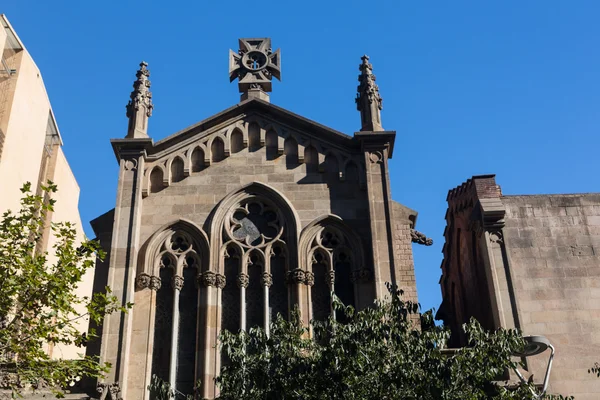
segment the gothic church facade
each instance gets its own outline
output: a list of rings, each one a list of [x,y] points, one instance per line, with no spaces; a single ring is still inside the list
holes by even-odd
[[[271,51],[269,39],[240,39],[240,51],[230,53],[230,78],[238,80],[242,101],[230,108],[155,143],[148,134],[148,121],[152,111],[148,65],[141,63],[127,109],[129,124],[126,138],[111,140],[120,167],[116,207],[91,223],[108,256],[96,266],[96,289],[109,285],[121,300],[136,304],[128,314],[112,314],[99,329],[101,340],[88,346],[88,352],[113,365],[110,374],[100,385],[100,390],[117,393],[128,399],[149,399],[147,387],[154,373],[184,393],[193,393],[195,382],[201,381],[199,396],[212,399],[219,394],[213,382],[222,362],[217,341],[221,329],[233,331],[260,326],[268,331],[270,322],[278,313],[287,319],[296,306],[305,325],[312,319],[324,319],[333,313],[331,293],[360,309],[387,295],[386,282],[397,284],[411,300],[417,301],[411,243],[422,239],[414,229],[417,213],[391,199],[387,160],[393,156],[395,132],[383,130],[380,115],[382,100],[367,56],[361,58],[357,105],[361,117],[360,131],[348,136],[269,103],[272,77],[279,78],[281,54]]]

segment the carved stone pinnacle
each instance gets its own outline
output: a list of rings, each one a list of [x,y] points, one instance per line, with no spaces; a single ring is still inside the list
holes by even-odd
[[[136,74],[136,79],[133,84],[133,91],[131,92],[130,99],[126,107],[126,116],[130,119],[126,138],[144,138],[148,137],[147,131],[148,123],[148,119],[152,114],[153,107],[152,100],[152,96],[150,90],[151,83],[149,79],[150,73],[147,68],[148,64],[144,61],[141,61],[139,69]]]
[[[368,56],[366,55],[361,57],[362,63],[358,66],[361,73],[358,78],[360,83],[357,89],[357,93],[356,100],[357,108],[361,115],[361,131],[383,131],[380,112],[383,108],[382,104],[383,100],[379,93],[379,88],[375,82],[376,78],[372,71],[373,68]]]

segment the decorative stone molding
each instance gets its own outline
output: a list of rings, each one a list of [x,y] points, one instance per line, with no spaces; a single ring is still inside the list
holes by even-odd
[[[306,271],[305,274],[305,279],[304,283],[308,286],[313,286],[315,282],[315,277],[313,272],[311,271]]]
[[[296,269],[287,272],[286,275],[286,282],[289,284],[295,284],[304,283],[306,275],[305,276],[305,271],[300,268],[296,268]]]
[[[226,285],[226,278],[224,275],[218,274],[216,276],[216,287],[220,289],[223,289]]]
[[[135,170],[137,169],[138,161],[138,160],[134,158],[131,158],[124,161],[124,168],[126,171]]]
[[[426,235],[414,229],[411,229],[411,237],[412,243],[422,244],[423,245],[430,246],[433,244],[433,240],[431,238],[427,238]]]
[[[261,282],[264,286],[271,287],[273,283],[273,278],[271,273],[267,272],[263,272],[261,279]]]
[[[237,286],[240,288],[247,288],[249,284],[249,278],[248,274],[241,272],[243,273],[239,273],[237,277]]]
[[[198,279],[202,280],[203,285],[207,287],[214,287],[216,286],[217,274],[211,271],[205,271],[205,272],[200,275],[199,275]]]
[[[177,290],[181,291],[181,290],[183,287],[184,283],[184,279],[182,276],[176,275],[172,277],[172,287]]]
[[[114,383],[100,383],[97,387],[97,391],[100,395],[99,400],[123,400],[122,396],[119,381]]]
[[[151,278],[150,274],[142,273],[137,276],[135,281],[136,289],[141,290],[145,289],[149,287],[151,282]]]
[[[156,291],[158,291],[161,287],[162,283],[161,282],[161,278],[156,276],[151,276],[150,280],[149,289]]]
[[[382,153],[378,151],[374,151],[369,154],[369,161],[374,164],[377,164],[382,163],[383,157]]]
[[[495,243],[500,244],[504,243],[503,234],[501,230],[494,230],[489,233],[489,239],[491,243]]]

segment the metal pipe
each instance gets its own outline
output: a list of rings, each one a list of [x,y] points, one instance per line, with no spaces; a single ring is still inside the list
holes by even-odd
[[[552,364],[555,352],[555,349],[550,343],[549,346],[551,350],[551,354],[549,359],[547,368],[546,373],[544,378],[544,382],[541,394],[540,393],[539,398],[541,398],[545,393],[547,389],[547,387],[549,383],[549,378],[552,366]]]

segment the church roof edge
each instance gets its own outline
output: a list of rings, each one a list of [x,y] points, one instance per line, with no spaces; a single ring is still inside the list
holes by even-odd
[[[263,100],[255,98],[251,98],[234,105],[203,120],[193,125],[189,126],[154,143],[154,149],[159,150],[169,146],[174,141],[186,138],[187,134],[195,134],[204,131],[225,121],[240,113],[256,110],[274,114],[274,116],[284,119],[293,120],[298,128],[310,129],[318,135],[322,134],[329,139],[338,142],[345,142],[348,144],[354,142],[353,137],[346,134],[294,113],[288,110]]]

